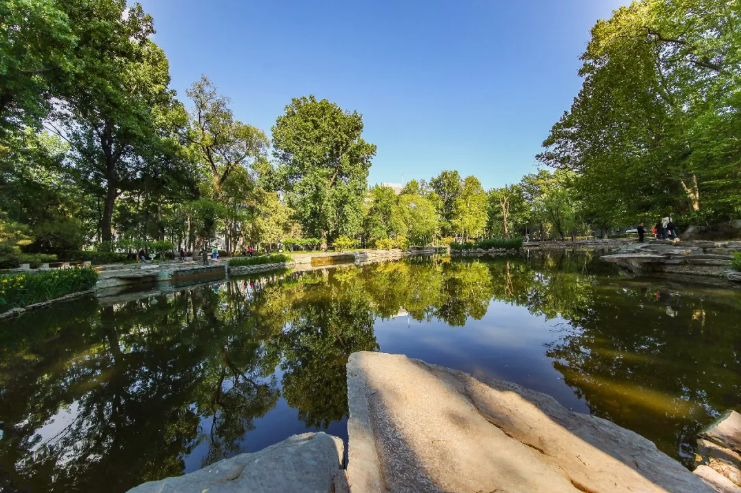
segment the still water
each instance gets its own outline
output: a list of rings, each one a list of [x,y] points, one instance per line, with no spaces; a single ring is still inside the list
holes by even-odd
[[[358,267],[351,266],[217,282],[163,295],[116,303],[86,299],[71,302],[0,325],[0,419],[4,424],[0,447],[0,491],[57,492],[122,492],[142,482],[189,472],[238,453],[254,451],[306,430],[323,430],[346,439],[347,414],[345,364],[352,351],[368,350],[401,353],[472,373],[509,380],[549,394],[571,410],[598,415],[649,438],[664,452],[691,466],[697,430],[728,409],[741,410],[741,292],[655,279],[628,280],[591,254],[558,253],[494,260],[423,258]]]

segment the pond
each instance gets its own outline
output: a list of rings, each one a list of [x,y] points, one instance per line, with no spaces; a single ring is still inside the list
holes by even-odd
[[[553,253],[487,260],[419,258],[363,266],[335,266],[306,272],[219,281],[166,294],[117,303],[82,298],[0,325],[0,421],[4,422],[0,448],[0,490],[38,492],[122,492],[142,482],[188,472],[242,452],[254,451],[306,430],[323,430],[347,439],[346,360],[353,351],[368,350],[403,354],[472,373],[505,379],[551,395],[568,408],[608,419],[653,440],[661,450],[691,466],[698,429],[729,409],[741,410],[741,293],[735,290],[684,284],[664,279],[627,279],[591,254]]]

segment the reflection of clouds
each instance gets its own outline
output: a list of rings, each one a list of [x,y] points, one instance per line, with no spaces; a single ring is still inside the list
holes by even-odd
[[[33,452],[37,452],[40,448],[53,447],[60,445],[64,446],[63,440],[70,431],[75,422],[80,418],[79,413],[79,405],[77,401],[73,401],[71,405],[63,407],[42,426],[36,430],[34,436],[35,442],[30,449]],[[61,466],[76,458],[79,453],[78,448],[82,443],[82,440],[80,440],[66,445],[63,452],[58,458],[56,463],[57,467]],[[16,425],[20,427],[24,426],[25,421]]]

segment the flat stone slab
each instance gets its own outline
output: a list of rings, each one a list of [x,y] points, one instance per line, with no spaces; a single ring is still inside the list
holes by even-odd
[[[223,460],[205,468],[182,476],[146,483],[132,489],[127,493],[286,493],[290,492],[303,493],[328,493],[336,491],[334,484],[335,477],[344,478],[341,467],[344,447],[341,439],[320,432],[295,435],[279,443],[254,453],[241,454],[229,459]]]
[[[665,255],[646,253],[620,253],[618,254],[607,255],[600,257],[603,260],[610,262],[634,261],[637,262],[661,262],[669,258]]]
[[[509,383],[492,379],[477,379],[468,374],[397,355],[362,352],[351,355],[347,367],[349,409],[349,458],[347,474],[351,493],[404,492],[498,492],[599,493],[630,492],[713,493],[714,489],[677,462],[658,450],[653,443],[638,435],[603,419],[569,411],[549,396]]]
[[[737,453],[741,453],[741,414],[735,411],[724,414],[718,421],[703,431],[700,436],[705,439],[715,443],[721,446],[732,450]]]
[[[707,465],[700,465],[695,469],[694,474],[701,478],[706,483],[712,486],[717,493],[741,493],[741,487],[735,484],[729,479]]]

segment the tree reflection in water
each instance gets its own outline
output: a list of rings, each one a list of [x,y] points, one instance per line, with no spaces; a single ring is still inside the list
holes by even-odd
[[[0,420],[5,423],[5,436],[0,442],[0,488],[60,492],[83,491],[124,491],[141,482],[183,473],[186,458],[199,446],[202,466],[243,451],[258,418],[266,416],[283,397],[306,428],[325,428],[347,415],[345,362],[353,351],[379,349],[373,327],[405,311],[414,321],[442,323],[469,331],[499,302],[524,307],[535,317],[561,320],[567,327],[555,333],[544,351],[566,382],[593,413],[647,436],[669,455],[689,457],[697,428],[723,410],[741,406],[741,302],[738,294],[682,286],[667,290],[666,283],[622,280],[590,255],[561,253],[523,258],[487,260],[424,258],[359,267],[353,266],[275,276],[270,279],[242,279],[109,306],[87,299],[59,305],[5,324],[0,331]]]

